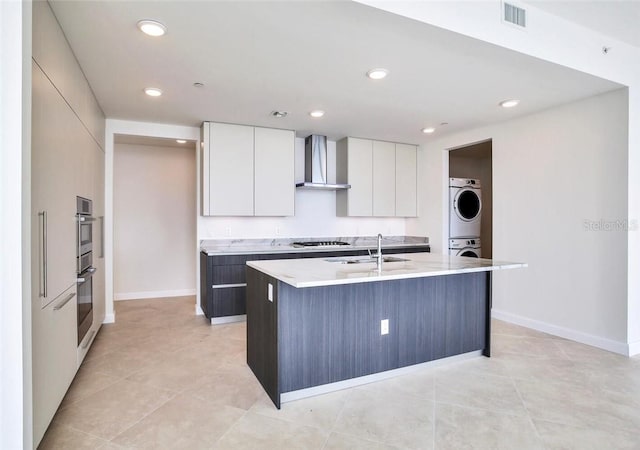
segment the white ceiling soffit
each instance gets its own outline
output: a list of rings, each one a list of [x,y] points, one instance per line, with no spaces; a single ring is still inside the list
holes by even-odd
[[[591,29],[615,39],[635,46],[640,48],[640,1],[606,0],[597,1],[577,0],[567,1],[533,0],[524,1],[548,13]]]
[[[420,129],[435,125],[436,135],[505,120],[621,87],[614,83],[360,4],[345,2],[90,1],[54,1],[51,5],[104,111],[108,118],[197,126],[207,120],[292,129],[299,135],[324,134],[333,140],[349,135],[400,142],[421,143],[429,139]],[[140,19],[155,19],[167,25],[167,35],[155,39],[142,34],[135,26]],[[391,72],[385,80],[373,81],[364,76],[369,69],[383,66]],[[165,94],[154,99],[143,95],[143,87],[160,87]],[[520,106],[508,110],[498,107],[500,100],[520,98]],[[307,113],[318,108],[327,112],[321,119],[312,119]],[[269,115],[272,110],[287,110],[288,116],[280,120]],[[204,83],[204,87],[193,87],[194,82]],[[496,26],[501,26],[500,18],[496,16]]]
[[[176,139],[153,137],[134,135],[128,135],[116,134],[114,138],[114,143],[118,144],[141,145],[159,147],[169,147],[193,149],[195,145],[195,141],[187,141],[183,143],[178,143]]]

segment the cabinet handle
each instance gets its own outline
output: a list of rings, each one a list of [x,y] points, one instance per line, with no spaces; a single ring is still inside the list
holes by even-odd
[[[47,249],[48,245],[47,224],[47,211],[38,212],[38,216],[42,218],[42,247],[41,256],[42,260],[41,269],[41,280],[42,282],[40,286],[42,288],[39,293],[39,297],[47,298],[47,267],[48,261]]]
[[[239,283],[235,284],[217,284],[212,285],[212,288],[215,289],[236,288],[234,287],[245,287],[248,285],[245,283]]]
[[[55,311],[62,309],[72,298],[76,296],[76,293],[71,293],[60,303],[56,305],[53,309]]]
[[[88,338],[86,339],[84,344],[80,347],[83,349],[87,348],[87,347],[91,341],[95,333],[96,333],[94,329],[90,334]]]
[[[100,224],[100,253],[99,258],[104,258],[104,216],[100,216],[99,218]]]

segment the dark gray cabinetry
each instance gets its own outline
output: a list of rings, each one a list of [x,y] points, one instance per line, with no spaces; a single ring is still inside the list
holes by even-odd
[[[231,255],[208,255],[202,251],[200,260],[201,268],[200,304],[206,318],[215,318],[242,315],[246,314],[246,262],[254,260],[307,258],[322,258],[338,256],[353,256],[368,255],[367,250],[360,249],[356,250],[323,251],[315,252],[306,251],[286,253],[270,253]],[[429,252],[429,247],[420,246],[406,247],[384,248],[383,253],[388,254]]]
[[[281,394],[479,350],[489,357],[490,295],[490,272],[485,272],[307,288],[295,288],[249,267],[247,271],[248,283],[247,304],[247,356],[249,365],[278,408]],[[382,319],[389,319],[389,334],[381,336],[380,325]],[[273,302],[265,298],[269,283],[273,286]]]

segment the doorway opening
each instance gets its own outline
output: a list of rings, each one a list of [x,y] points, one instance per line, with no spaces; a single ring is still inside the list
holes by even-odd
[[[126,300],[188,296],[196,295],[195,276],[196,270],[193,250],[196,239],[196,187],[193,181],[196,170],[196,141],[116,134],[114,138],[113,191],[113,278],[114,300]]]
[[[471,246],[476,248],[476,253],[487,259],[492,259],[492,141],[488,140],[449,150],[449,178],[468,180],[474,180],[475,184],[469,184],[470,188],[466,193],[459,189],[450,187],[449,203],[450,213],[450,239],[457,236],[456,232],[465,237],[466,241],[473,240]],[[477,213],[480,222],[479,233],[473,226],[473,214],[461,210],[457,216],[452,212],[453,208],[462,208],[471,209]],[[474,196],[477,192],[480,202],[474,201]],[[456,219],[460,226],[455,228]],[[475,238],[479,239],[481,245],[478,245]],[[450,254],[455,254],[455,250],[450,250]],[[454,183],[456,186],[464,182]],[[453,199],[458,194],[458,200]],[[454,217],[460,217],[459,221]]]

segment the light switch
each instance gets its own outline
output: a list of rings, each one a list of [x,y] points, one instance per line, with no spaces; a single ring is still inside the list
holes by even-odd
[[[273,302],[273,286],[270,282],[268,285],[268,300],[272,302]]]

